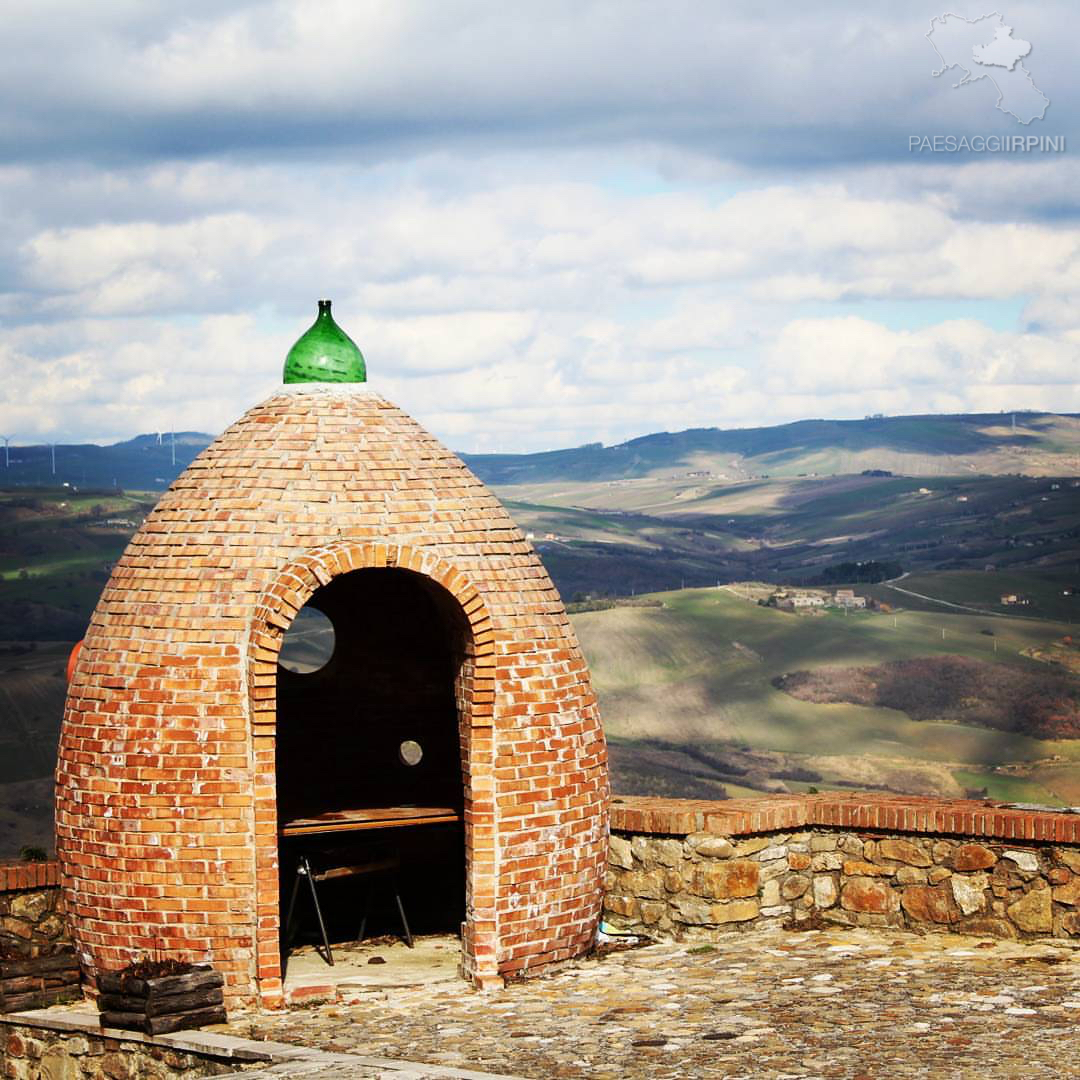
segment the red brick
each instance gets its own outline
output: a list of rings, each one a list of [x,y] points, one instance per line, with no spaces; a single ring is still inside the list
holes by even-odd
[[[465,966],[478,984],[493,984],[515,959],[500,937],[506,884],[521,873],[535,917],[530,967],[579,952],[592,940],[605,858],[606,752],[588,672],[559,598],[535,554],[503,509],[457,459],[396,408],[372,393],[280,393],[251,410],[196,459],[160,501],[118,562],[91,622],[67,705],[59,755],[57,819],[58,846],[75,938],[94,966],[116,967],[164,937],[174,949],[216,962],[226,971],[231,1002],[250,1001],[254,989],[247,972],[257,970],[264,1003],[280,1003],[274,756],[276,657],[284,628],[318,585],[356,568],[391,565],[426,574],[454,594],[472,630],[472,663],[458,687],[466,786],[472,919],[465,933]],[[551,832],[552,850],[570,852],[545,868],[523,849],[538,828]],[[508,759],[514,775],[494,775],[494,748]],[[496,804],[505,824],[494,829]]]

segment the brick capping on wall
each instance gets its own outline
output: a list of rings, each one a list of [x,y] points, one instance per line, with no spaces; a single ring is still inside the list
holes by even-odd
[[[0,861],[0,892],[7,892],[52,887],[59,887],[59,864],[56,860],[40,861],[41,862],[11,861]]]
[[[984,800],[948,800],[891,794],[830,792],[825,794],[716,801],[616,795],[612,801],[610,819],[612,831],[678,836],[701,832],[732,836],[816,826],[1023,840],[1080,845],[1080,814],[1016,809]]]
[[[60,870],[58,860],[38,861],[0,860],[0,946],[9,957],[15,955],[24,958],[52,955],[67,948],[71,943],[60,886]],[[23,993],[8,989],[7,993]]]

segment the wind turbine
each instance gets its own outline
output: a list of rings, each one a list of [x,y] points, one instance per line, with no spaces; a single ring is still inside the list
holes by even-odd
[[[0,439],[3,439],[5,451],[5,468],[10,468],[9,448],[11,439],[15,436],[11,435],[0,435]]]

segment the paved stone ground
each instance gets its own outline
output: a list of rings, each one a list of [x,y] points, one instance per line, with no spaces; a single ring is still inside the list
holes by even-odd
[[[570,964],[554,974],[481,995],[460,984],[375,989],[358,1004],[316,1006],[247,1018],[232,1026],[236,1033],[342,1052],[533,1078],[696,1078],[700,1077],[843,1078],[850,1080],[919,1077],[1080,1077],[1080,947],[1066,943],[1031,945],[884,930],[828,930],[792,933],[776,929],[729,936],[712,946],[661,944]],[[339,1077],[392,1075],[379,1070],[335,1073]]]

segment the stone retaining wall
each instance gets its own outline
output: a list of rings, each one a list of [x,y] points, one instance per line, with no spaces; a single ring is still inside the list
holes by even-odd
[[[0,863],[0,946],[24,956],[49,955],[72,943],[64,921],[57,861]]]
[[[0,1051],[3,1075],[18,1080],[142,1080],[184,1080],[237,1073],[237,1063],[217,1061],[194,1053],[162,1047],[141,1041],[121,1039],[90,1033],[72,1033],[4,1023],[5,1041]]]
[[[724,931],[755,928],[769,922],[798,922],[936,929],[1007,938],[1080,938],[1080,815],[1012,810],[979,802],[954,802],[869,796],[809,796],[802,798],[717,802],[624,798],[614,804],[604,914],[608,926],[654,938],[707,939]]]

